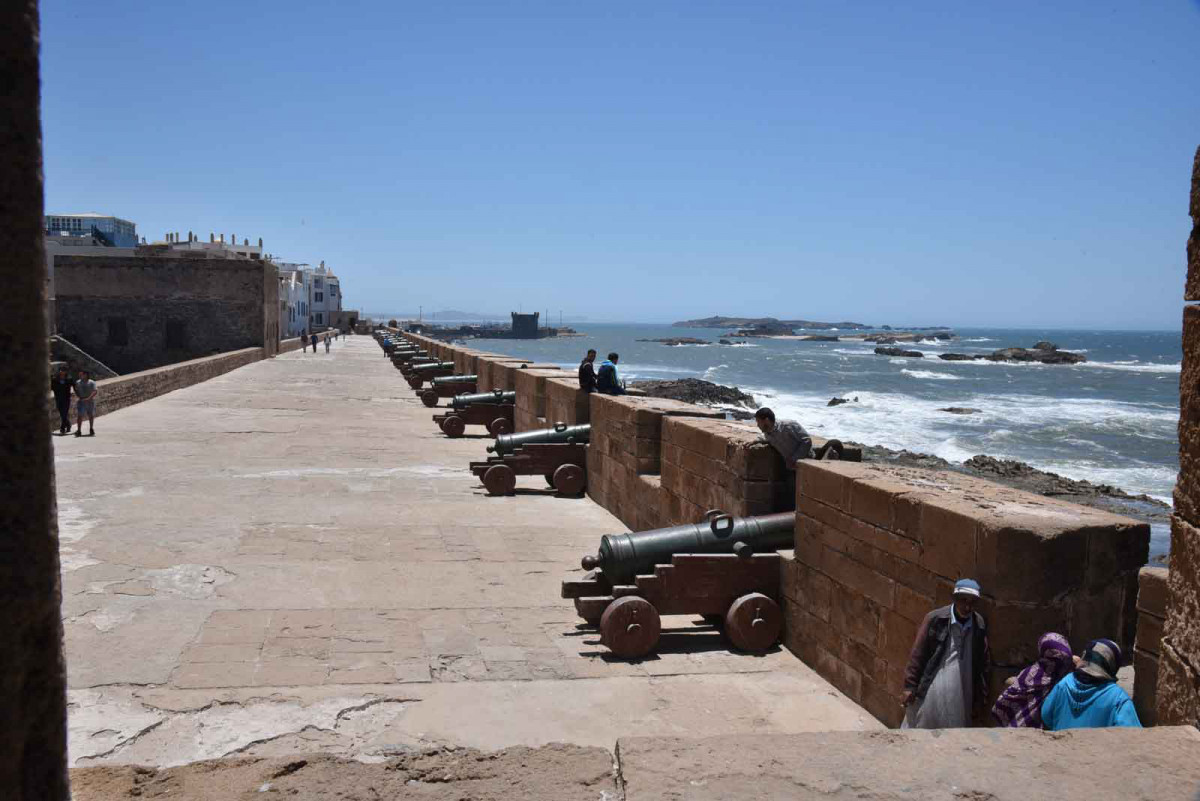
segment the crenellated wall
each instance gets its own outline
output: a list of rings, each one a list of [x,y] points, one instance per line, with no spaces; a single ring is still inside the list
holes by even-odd
[[[710,408],[664,399],[582,393],[573,373],[507,357],[438,343],[424,336],[407,337],[479,375],[480,389],[515,389],[517,431],[559,423],[591,423],[587,495],[635,531],[700,520],[712,508],[744,516],[796,509],[795,557],[784,560],[785,646],[824,677],[887,724],[898,725],[904,667],[922,616],[948,601],[953,581],[971,575],[984,585],[983,611],[990,617],[995,660],[993,688],[1035,658],[1037,638],[1046,631],[1060,631],[1078,645],[1093,637],[1112,637],[1133,648],[1139,570],[1148,555],[1149,527],[1130,519],[1018,491],[966,476],[843,461],[800,463],[798,472],[789,471],[776,451],[764,442],[754,423],[731,421]]]
[[[1168,572],[1167,568],[1146,566],[1139,573],[1139,588],[1137,602],[1137,629],[1133,659],[1135,674],[1133,700],[1140,720],[1145,727],[1157,723],[1157,685],[1163,628],[1166,616]]]
[[[1174,494],[1175,513],[1172,524],[1168,585],[1169,597],[1161,644],[1157,698],[1157,717],[1160,724],[1200,724],[1200,305],[1185,306],[1183,318],[1183,357],[1180,384],[1179,458],[1180,468]],[[1194,159],[1189,210],[1193,226],[1187,245],[1186,301],[1200,301],[1200,151],[1199,147]]]
[[[997,696],[1003,680],[1036,659],[1038,637],[1048,631],[1060,632],[1077,646],[1097,637],[1113,637],[1129,652],[1135,632],[1138,571],[1148,556],[1150,526],[1130,519],[958,474],[863,463],[801,461],[796,504],[795,559],[785,562],[783,594],[785,598],[785,645],[807,664],[889,726],[900,724],[904,669],[923,616],[934,608],[948,604],[954,582],[963,576],[977,579],[983,587],[981,610],[988,619],[993,661],[992,694]]]

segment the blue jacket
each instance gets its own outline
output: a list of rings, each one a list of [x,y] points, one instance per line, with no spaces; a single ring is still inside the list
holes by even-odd
[[[595,389],[600,392],[606,394],[623,394],[624,390],[619,383],[616,366],[611,360],[605,360],[597,371]]]
[[[1073,728],[1094,728],[1119,726],[1142,727],[1129,695],[1114,682],[1084,683],[1073,673],[1065,677],[1052,689],[1043,702],[1042,716],[1046,729],[1054,731]]]

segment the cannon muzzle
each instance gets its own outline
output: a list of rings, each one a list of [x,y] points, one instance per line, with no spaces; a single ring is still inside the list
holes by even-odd
[[[487,451],[501,456],[511,453],[521,446],[531,444],[587,444],[590,440],[590,424],[574,425],[558,422],[552,428],[542,429],[498,436],[493,446],[488,446]]]

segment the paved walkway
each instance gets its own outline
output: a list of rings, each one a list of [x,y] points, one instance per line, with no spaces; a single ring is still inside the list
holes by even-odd
[[[611,748],[618,737],[879,728],[879,724],[784,650],[757,657],[728,653],[720,638],[685,618],[668,618],[659,656],[633,664],[610,660],[559,595],[559,584],[619,521],[589,501],[554,498],[540,478],[520,480],[532,492],[491,499],[465,470],[467,461],[484,457],[485,439],[446,440],[371,338],[352,336],[326,353],[292,353],[245,367],[213,380],[97,419],[96,438],[55,438],[73,764],[138,763],[169,765],[235,753],[267,755],[320,750],[368,760],[436,743],[491,749],[558,741]]]

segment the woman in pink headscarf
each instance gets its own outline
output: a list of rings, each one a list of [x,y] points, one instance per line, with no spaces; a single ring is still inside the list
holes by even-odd
[[[998,698],[992,710],[992,716],[1000,727],[1015,727],[1044,728],[1041,713],[1042,703],[1054,686],[1074,668],[1074,661],[1069,643],[1065,637],[1056,633],[1047,633],[1040,638],[1038,645],[1039,655],[1037,661],[1023,670]]]

